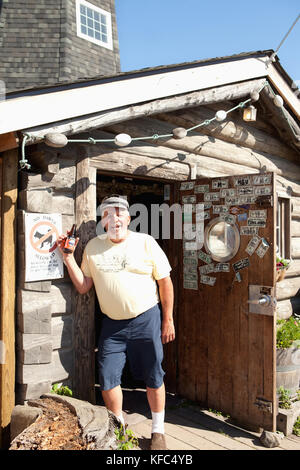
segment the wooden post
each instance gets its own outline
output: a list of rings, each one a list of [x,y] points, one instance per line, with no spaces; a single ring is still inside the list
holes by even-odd
[[[95,326],[94,322],[95,304],[95,297],[94,288],[86,294],[82,295],[76,292],[75,299],[74,326],[74,383],[73,387],[75,397],[93,403],[95,402]],[[76,260],[80,266],[83,250],[87,242],[96,235],[96,170],[93,168],[89,169],[89,159],[85,158],[77,164],[76,186],[76,212],[77,236],[81,237],[76,250]]]
[[[9,428],[12,410],[15,403],[15,392],[14,388],[15,384],[15,286],[16,232],[15,230],[16,222],[17,179],[18,151],[15,149],[4,152],[2,160],[1,223],[1,263],[0,267],[1,277],[0,324],[0,340],[1,340],[4,354],[0,366],[0,430],[1,448],[6,448],[9,444]]]
[[[11,132],[10,133],[2,134],[0,134],[0,146],[1,152],[3,152],[7,150],[13,149],[18,147],[19,140],[16,134],[17,133]]]

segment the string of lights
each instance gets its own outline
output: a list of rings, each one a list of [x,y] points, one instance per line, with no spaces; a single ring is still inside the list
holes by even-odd
[[[172,133],[166,134],[160,134],[156,133],[152,135],[148,136],[132,137],[125,133],[118,134],[113,139],[96,139],[90,136],[86,139],[69,139],[64,134],[52,133],[46,135],[44,140],[47,145],[54,147],[63,147],[70,143],[88,143],[94,145],[98,143],[113,143],[119,147],[125,147],[137,141],[143,141],[147,140],[156,141],[160,139],[170,138],[181,139],[186,137],[191,132],[202,127],[208,126],[210,124],[215,121],[221,122],[227,119],[228,115],[234,111],[239,109],[243,109],[243,119],[246,121],[256,121],[257,110],[252,103],[258,101],[262,90],[266,87],[270,90],[273,96],[274,105],[281,108],[285,119],[286,119],[294,134],[296,135],[292,125],[290,123],[288,117],[285,113],[283,107],[284,103],[282,97],[279,95],[275,94],[267,80],[266,80],[258,90],[254,90],[250,93],[250,97],[246,100],[241,102],[237,105],[227,111],[221,110],[217,111],[213,118],[204,120],[200,123],[193,126],[187,129],[180,127],[173,129]],[[26,142],[32,137],[29,133],[23,133],[24,137],[22,141],[22,158],[19,163],[21,169],[30,169],[31,167],[26,158],[25,151]]]

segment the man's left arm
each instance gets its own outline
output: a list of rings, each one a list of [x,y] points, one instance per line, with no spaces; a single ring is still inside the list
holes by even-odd
[[[170,276],[168,276],[157,281],[159,288],[159,292],[162,308],[162,343],[165,344],[174,340],[175,338],[175,330],[173,318],[174,294],[173,285]]]

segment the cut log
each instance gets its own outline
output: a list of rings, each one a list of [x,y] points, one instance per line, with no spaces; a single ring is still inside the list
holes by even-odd
[[[285,178],[281,176],[277,175],[276,178],[276,187],[278,191],[278,192],[285,193],[286,197],[291,196],[299,197],[300,195],[300,184],[297,182],[290,179]]]
[[[181,95],[149,101],[146,103],[119,108],[85,116],[53,123],[47,126],[42,126],[26,129],[26,132],[30,133],[31,139],[27,142],[34,143],[42,141],[47,133],[54,132],[69,135],[76,134],[92,130],[112,124],[133,119],[138,117],[151,115],[156,113],[173,111],[179,109],[198,106],[202,104],[206,104],[244,98],[249,96],[250,92],[255,89],[259,89],[264,81],[263,79],[259,79],[220,87],[211,88],[211,89],[182,94]]]
[[[49,364],[25,364],[17,363],[17,382],[21,384],[37,383],[51,380],[52,383],[61,381],[66,379],[72,375],[73,365],[73,350],[58,350],[52,352],[52,362]]]
[[[287,146],[283,144],[277,139],[260,130],[248,125],[243,121],[236,119],[236,115],[228,114],[227,119],[222,122],[214,121],[200,129],[199,127],[198,131],[217,138],[224,141],[232,143],[261,152],[298,162],[299,158],[298,153],[294,152]],[[169,114],[164,113],[155,116],[156,119],[168,122],[172,125],[181,126],[187,129],[215,116],[215,112],[207,108],[201,107],[191,110],[184,110]]]
[[[75,179],[76,173],[76,167],[71,164],[64,166],[61,161],[60,171],[53,176],[53,174],[33,174],[25,172],[21,172],[21,184],[22,188],[26,188],[28,190],[32,189],[45,188],[54,188],[57,190],[64,190],[68,192],[74,190]]]
[[[85,152],[91,159],[91,165],[103,170],[111,171],[111,168],[121,173],[149,176],[160,178],[182,180],[188,178],[226,176],[232,174],[257,173],[257,170],[242,165],[226,162],[218,159],[203,155],[199,159],[199,156],[189,152],[179,152],[174,149],[150,144],[142,142],[135,142],[135,144],[125,148],[118,149],[108,144],[98,144],[97,146],[83,145]],[[110,134],[98,131],[97,138],[109,138]]]
[[[73,330],[73,315],[64,315],[62,316],[52,317],[51,324],[51,338],[53,349],[54,350],[62,348],[72,348]]]
[[[292,219],[296,218],[300,218],[300,198],[292,198],[291,202],[292,204],[292,211],[291,213]]]
[[[277,302],[276,309],[276,320],[287,319],[293,314],[293,309],[290,298],[285,300],[282,300]]]
[[[277,304],[276,309],[277,315],[277,319],[287,319],[294,313],[299,314],[300,312],[300,297],[292,297],[294,298],[278,301]]]
[[[292,237],[291,240],[291,255],[293,259],[296,258],[300,258],[300,237]]]
[[[261,91],[261,99],[264,104],[268,110],[272,113],[272,120],[274,124],[278,130],[283,141],[284,141],[290,146],[297,151],[298,149],[296,144],[300,144],[295,136],[296,135],[300,136],[300,128],[299,126],[290,113],[286,109],[282,110],[282,108],[276,107],[273,100],[274,95],[267,86]]]
[[[300,237],[300,221],[296,219],[293,219],[291,222],[291,236],[294,237]]]
[[[282,281],[277,283],[276,286],[276,294],[277,300],[283,300],[291,298],[297,296],[299,292],[300,286],[300,277],[295,277],[297,278],[286,278]]]
[[[287,271],[286,272],[285,278],[300,276],[300,259],[292,259],[291,263]]]

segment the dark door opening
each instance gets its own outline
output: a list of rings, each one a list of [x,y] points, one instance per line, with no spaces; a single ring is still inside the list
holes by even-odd
[[[107,175],[97,173],[97,208],[103,198],[112,194],[117,194],[126,196],[130,206],[137,204],[141,204],[146,207],[148,215],[148,229],[147,233],[152,234],[151,205],[156,204],[161,205],[164,201],[164,183],[156,180],[143,179],[130,177]],[[126,363],[123,373],[121,386],[124,388],[145,388],[144,383],[134,379],[130,371],[128,360]],[[95,326],[96,348],[101,328],[102,319],[103,315],[99,306],[98,301],[96,301]],[[131,230],[132,223],[136,220],[134,231],[138,232],[145,231],[137,222],[136,218],[140,215],[138,211],[131,218]],[[98,366],[96,362],[95,372],[96,393],[97,401],[102,401],[101,392],[99,395],[97,386],[98,380]],[[167,240],[161,240],[161,223],[159,222],[158,238],[155,237],[157,241],[163,248]],[[97,226],[100,222],[101,218],[97,213]]]

